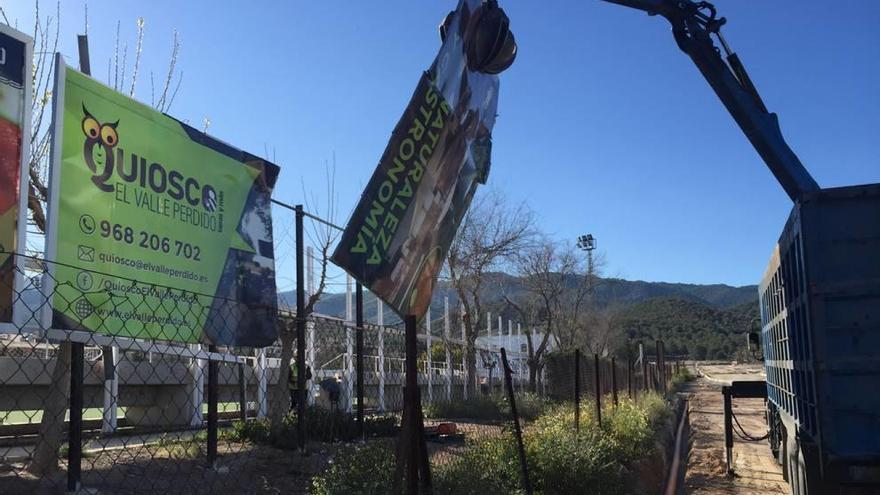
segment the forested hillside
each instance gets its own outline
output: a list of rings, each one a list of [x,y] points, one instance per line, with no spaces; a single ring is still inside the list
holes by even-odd
[[[624,307],[617,311],[612,323],[616,334],[624,337],[617,345],[644,340],[652,343],[657,338],[662,338],[666,344],[667,354],[686,354],[695,359],[732,359],[745,347],[746,339],[745,335],[752,327],[753,323],[759,316],[757,302],[747,302],[728,309],[715,308],[696,301],[673,298],[655,298]]]

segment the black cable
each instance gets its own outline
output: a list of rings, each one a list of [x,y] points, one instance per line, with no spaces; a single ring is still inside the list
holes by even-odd
[[[731,415],[736,425],[739,429],[739,432],[735,427],[733,431],[736,435],[741,439],[745,441],[757,442],[765,440],[769,437],[769,432],[761,437],[755,437],[747,433],[738,420],[737,416],[736,416],[731,409]]]

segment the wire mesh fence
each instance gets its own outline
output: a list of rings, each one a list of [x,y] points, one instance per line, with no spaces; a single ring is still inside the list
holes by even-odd
[[[225,431],[233,422],[266,409],[258,400],[260,383],[266,383],[267,368],[258,366],[255,349],[206,346],[199,344],[201,327],[212,329],[211,339],[236,330],[244,308],[235,301],[204,296],[168,287],[113,277],[102,272],[77,269],[73,283],[60,273],[70,268],[27,257],[26,269],[2,280],[20,280],[18,285],[5,287],[14,308],[0,326],[0,493],[59,493],[85,486],[105,493],[166,492],[210,493],[226,486],[252,487],[253,447],[237,440]],[[250,312],[271,311],[275,309],[248,307]]]
[[[287,377],[281,374],[285,338],[266,348],[239,348],[202,345],[195,329],[209,319],[216,330],[241,312],[234,301],[215,299],[138,281],[118,279],[97,271],[79,270],[91,279],[91,288],[52,279],[58,268],[40,259],[29,258],[26,271],[14,274],[24,283],[15,290],[7,286],[18,311],[0,324],[0,493],[60,493],[83,487],[103,493],[257,493],[271,489],[301,493],[342,442],[397,438],[404,404],[405,333],[400,326],[365,324],[361,329],[347,319],[313,315],[307,319],[305,337],[306,413],[299,419],[294,406],[299,396],[296,377],[300,372],[291,360]],[[428,319],[418,337],[418,381],[426,409],[438,412],[464,400],[498,396],[502,382],[496,369],[499,346],[476,346],[471,366],[467,362],[466,342],[452,338],[453,322],[448,313],[434,321]],[[438,460],[467,432],[489,434],[500,428],[490,420],[466,421],[451,431],[442,413],[430,414],[428,433],[437,443]],[[294,326],[296,315],[283,309],[274,315],[283,336]],[[308,458],[292,451],[300,444],[295,426],[304,422]],[[357,365],[362,362],[363,386],[357,387]],[[359,332],[365,342],[359,355],[355,345]],[[524,356],[518,356],[519,374],[524,377]],[[280,408],[280,421],[273,421],[274,408]]]
[[[13,301],[21,310],[0,325],[0,493],[60,493],[83,487],[103,493],[274,493],[343,493],[347,490],[314,490],[338,479],[355,486],[360,482],[356,473],[334,473],[349,450],[378,449],[384,462],[399,458],[406,405],[407,336],[403,325],[355,324],[349,310],[347,319],[314,314],[305,319],[303,370],[296,366],[296,314],[282,308],[272,314],[281,336],[275,345],[259,348],[203,345],[196,328],[213,325],[215,334],[232,331],[221,326],[239,321],[242,309],[232,302],[88,271],[94,288],[51,280],[55,271],[46,261],[30,258]],[[664,393],[679,363],[667,360],[659,343],[655,356],[633,361],[555,350],[540,360],[530,359],[512,325],[488,320],[479,337],[468,339],[460,316],[450,312],[447,302],[438,318],[425,317],[415,330],[415,365],[424,429],[419,435],[430,470],[437,474],[435,493],[444,493],[451,479],[487,460],[474,453],[512,442],[550,412],[564,410],[574,414],[564,427],[577,430],[590,414],[598,421],[621,401],[651,392]],[[511,468],[511,487],[524,490],[531,453],[523,450],[521,466]],[[299,391],[299,374],[305,375],[305,390]],[[296,406],[300,398],[306,402],[301,415]],[[393,476],[392,465],[380,476]]]

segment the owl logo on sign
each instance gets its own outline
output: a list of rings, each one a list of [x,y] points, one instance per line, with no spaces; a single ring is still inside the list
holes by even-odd
[[[114,156],[113,151],[118,143],[118,137],[117,128],[119,121],[112,123],[100,123],[86,108],[83,103],[84,116],[81,125],[86,138],[84,143],[83,154],[86,163],[93,174],[92,181],[100,189],[106,192],[113,192],[113,186],[107,183],[113,172],[114,166]]]

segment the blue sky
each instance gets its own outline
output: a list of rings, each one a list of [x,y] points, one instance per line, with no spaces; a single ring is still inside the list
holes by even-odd
[[[519,43],[519,59],[502,77],[490,184],[516,201],[525,199],[538,214],[541,227],[556,238],[574,240],[579,233],[594,233],[608,261],[607,274],[633,279],[741,285],[758,282],[792,204],[689,59],[675,47],[666,21],[596,0],[546,1],[502,0]],[[335,158],[340,223],[345,222],[373,170],[419,76],[439,48],[436,25],[455,4],[452,0],[353,2],[91,1],[88,6],[93,73],[103,81],[112,54],[117,20],[122,22],[122,39],[133,50],[136,17],[146,18],[144,57],[137,97],[149,102],[149,71],[161,77],[170,51],[172,29],[180,33],[183,83],[170,113],[199,127],[206,116],[211,122],[210,133],[259,155],[268,149],[283,170],[275,197],[291,203],[303,202],[303,187],[323,200],[325,164]],[[717,0],[718,11],[729,19],[724,36],[742,58],[770,110],[779,114],[784,136],[822,187],[880,182],[880,2],[851,0],[838,9],[821,0],[761,2]],[[76,63],[75,33],[83,31],[83,1],[62,1],[62,51],[72,66]],[[10,20],[31,31],[33,3],[0,1]],[[282,263],[280,276],[282,288],[288,286],[294,265]],[[292,217],[279,212],[275,223],[289,223]],[[43,1],[43,12],[55,6]]]

